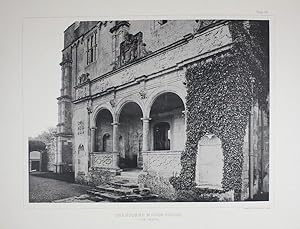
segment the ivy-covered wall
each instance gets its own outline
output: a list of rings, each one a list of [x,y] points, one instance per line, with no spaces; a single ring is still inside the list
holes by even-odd
[[[188,190],[193,190],[195,186],[195,174],[198,140],[207,133],[215,134],[221,139],[224,157],[224,163],[222,187],[225,191],[234,190],[235,194],[235,199],[239,201],[242,187],[243,153],[244,138],[249,117],[253,101],[258,101],[259,106],[267,112],[268,112],[269,77],[268,22],[264,21],[230,21],[229,27],[233,40],[233,44],[231,50],[225,53],[221,53],[188,67],[186,74],[187,88],[187,96],[186,100],[187,114],[187,138],[185,150],[181,157],[182,170],[179,177],[172,177],[170,181],[179,193]]]

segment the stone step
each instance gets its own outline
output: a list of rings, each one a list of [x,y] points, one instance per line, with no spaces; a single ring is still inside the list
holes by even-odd
[[[119,195],[115,193],[111,193],[103,192],[104,193],[100,193],[99,195],[102,199],[103,198],[113,201],[120,201],[123,196],[121,195]]]
[[[157,195],[153,194],[151,194],[149,189],[140,189],[136,188],[130,189],[121,189],[111,188],[108,186],[98,186],[94,189],[88,190],[87,193],[90,197],[87,199],[97,202],[108,200],[112,201],[127,202],[131,202],[154,199],[158,197]]]
[[[129,195],[123,196],[118,200],[121,202],[134,202],[138,201],[147,200],[154,199],[158,197],[156,194],[143,195],[137,194],[133,194]]]
[[[106,186],[102,185],[100,185],[96,187],[96,189],[101,191],[104,192],[110,192],[126,195],[131,194],[133,190],[129,188],[119,187],[115,187],[107,185]]]
[[[138,182],[138,178],[136,177],[126,176],[120,175],[115,176],[112,180],[112,182],[117,182],[130,183],[137,184]]]
[[[91,195],[87,198],[90,200],[96,202],[100,202],[105,200],[105,199],[101,197],[96,195],[94,196],[95,195]]]
[[[119,180],[121,181],[115,181],[109,182],[109,184],[115,187],[119,187],[132,188],[137,188],[140,186],[136,183],[132,183],[125,181]]]

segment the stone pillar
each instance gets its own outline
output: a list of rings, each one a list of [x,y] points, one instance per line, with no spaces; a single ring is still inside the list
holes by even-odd
[[[150,150],[149,137],[150,122],[151,118],[143,118],[141,119],[143,122],[143,138],[142,151],[148,151]]]
[[[112,122],[113,128],[113,152],[118,152],[119,149],[118,144],[119,144],[118,141],[118,130],[119,124],[118,122],[114,122],[113,124]]]
[[[91,130],[91,152],[95,152],[95,147],[96,149],[95,145],[96,141],[95,143],[96,139],[95,140],[96,136],[96,127],[92,127]]]
[[[63,148],[62,150],[63,143],[61,137],[58,137],[57,142],[58,146],[57,144],[57,150],[56,165],[56,172],[58,173],[62,173],[62,154]]]

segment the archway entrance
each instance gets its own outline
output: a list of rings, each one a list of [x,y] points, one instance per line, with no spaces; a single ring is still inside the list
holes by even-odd
[[[151,108],[150,114],[151,122],[152,133],[151,140],[151,150],[177,150],[179,151],[184,149],[185,135],[185,119],[183,111],[185,110],[183,102],[179,96],[174,93],[168,92],[158,96],[155,100]]]
[[[120,155],[119,164],[120,168],[141,168],[142,166],[141,149],[142,151],[142,123],[141,119],[143,116],[142,110],[138,104],[134,102],[129,102],[124,105],[120,113],[119,120],[120,125],[119,126],[119,147]]]
[[[96,133],[96,141],[95,150],[99,152],[112,152],[112,142],[113,126],[112,128],[113,119],[112,115],[109,110],[105,109],[103,109],[97,114],[96,123],[96,128],[97,126]]]

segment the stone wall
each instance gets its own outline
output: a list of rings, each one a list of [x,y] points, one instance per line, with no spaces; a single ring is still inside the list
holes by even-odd
[[[260,191],[265,192],[269,192],[268,185],[269,187],[269,182],[268,178],[269,174],[269,124],[267,114],[260,109],[257,104],[254,106],[253,115],[254,128],[253,131],[253,165],[254,177],[253,184],[254,190],[254,195],[260,192]],[[242,191],[241,195],[242,200],[249,198],[249,125],[246,130],[246,134],[244,140],[244,144],[243,151],[244,157],[242,179],[243,180],[242,187]],[[263,133],[262,131],[261,112],[263,112]],[[262,136],[264,144],[261,144]]]
[[[116,175],[115,171],[108,170],[106,169],[97,168],[93,168],[86,173],[87,174],[82,173],[78,173],[76,177],[75,178],[75,182],[81,184],[89,185],[93,186],[102,185],[111,181],[112,178]]]
[[[73,152],[72,146],[72,142],[70,140],[66,140],[66,139],[62,141],[63,143],[62,150],[63,154],[62,152],[63,171],[66,172],[72,172],[73,170],[72,165],[73,167],[73,161],[72,150]]]
[[[50,143],[46,146],[47,162],[47,171],[50,171],[55,172],[56,152],[56,147],[57,141],[56,143],[56,138],[54,137]]]
[[[178,197],[176,191],[172,185],[169,180],[169,177],[163,176],[156,172],[149,172],[145,174],[140,174],[138,178],[138,183],[143,185],[145,187],[150,188],[151,192],[158,195],[162,198],[164,198],[170,200],[174,200]]]

